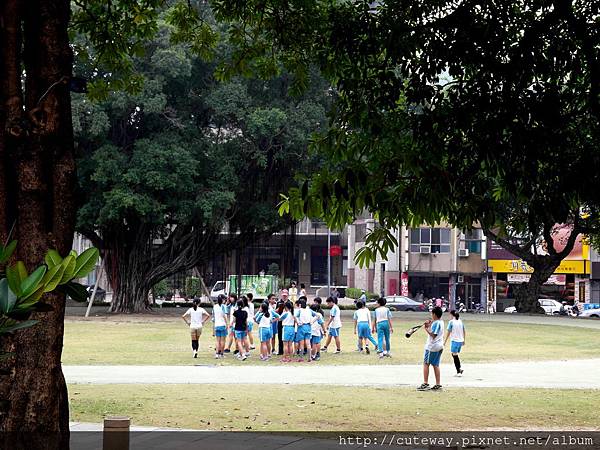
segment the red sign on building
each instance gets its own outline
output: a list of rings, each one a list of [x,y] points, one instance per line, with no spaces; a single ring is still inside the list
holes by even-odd
[[[342,255],[342,250],[341,246],[337,245],[332,245],[330,248],[330,256],[335,257],[333,256],[338,256]]]

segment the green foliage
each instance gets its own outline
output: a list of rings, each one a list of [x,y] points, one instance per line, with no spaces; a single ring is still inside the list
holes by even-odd
[[[190,276],[192,277],[186,277],[184,290],[185,294],[189,297],[196,297],[202,295],[201,289],[201,285],[199,277]]]
[[[346,296],[347,298],[351,298],[357,300],[362,294],[362,290],[357,288],[346,288]],[[365,292],[365,293],[367,297],[368,301],[375,300],[379,298],[379,295],[371,292]]]
[[[75,300],[84,301],[87,297],[86,288],[73,280],[87,275],[95,266],[99,256],[98,249],[92,248],[87,250],[78,256],[73,251],[63,259],[55,250],[49,250],[45,257],[46,265],[41,265],[29,274],[23,262],[19,261],[5,268],[0,274],[0,335],[8,333],[34,325],[37,321],[27,320],[32,311],[47,311],[50,306],[39,302],[43,294],[56,290],[69,295]],[[6,260],[8,260],[16,248],[16,243],[9,248]]]
[[[159,266],[162,274],[148,282],[151,286],[158,277],[193,268],[205,253],[217,254],[228,249],[228,244],[218,232],[226,226],[240,234],[234,238],[248,242],[283,228],[290,222],[277,215],[278,194],[293,186],[295,175],[316,168],[317,157],[309,155],[308,146],[312,133],[324,130],[329,101],[324,80],[314,71],[308,73],[313,85],[300,96],[291,96],[289,76],[285,73],[271,80],[233,78],[227,82],[218,82],[213,75],[218,62],[208,63],[198,58],[195,51],[178,32],[182,29],[161,21],[155,36],[132,61],[135,71],[146,79],[140,92],[110,92],[104,101],[92,103],[86,98],[73,98],[73,105],[76,143],[79,152],[78,171],[81,204],[78,215],[78,230],[104,245],[104,250],[128,254],[134,251],[145,252],[145,272]],[[170,20],[184,20],[174,18],[187,10],[185,4],[170,12]],[[187,243],[205,242],[204,247],[191,251]],[[220,51],[226,55],[231,50],[226,42],[220,42]],[[89,67],[84,59],[76,63],[83,68]],[[175,229],[183,234],[171,240]],[[120,279],[131,277],[132,273],[121,273]],[[203,233],[213,233],[214,239],[207,239]],[[210,24],[209,15],[204,15],[204,23]]]
[[[272,263],[268,266],[266,274],[269,275],[279,276],[280,272],[280,269],[278,264],[276,263]]]
[[[154,286],[152,289],[155,297],[163,297],[167,295],[170,292],[167,280],[163,279],[156,284]]]
[[[235,48],[230,71],[270,58],[281,64],[290,61],[316,64],[332,83],[336,94],[331,130],[313,143],[328,161],[324,168],[283,198],[279,211],[286,215],[323,217],[331,228],[339,228],[366,210],[374,214],[383,228],[447,221],[466,230],[476,224],[536,243],[558,223],[574,225],[577,231],[596,229],[600,195],[595,187],[599,162],[597,149],[600,142],[600,98],[598,73],[593,62],[599,57],[600,35],[596,33],[595,8],[584,2],[555,5],[526,2],[496,2],[479,7],[448,1],[394,2],[346,2],[262,1],[240,2],[221,0],[214,3],[218,18],[230,21]],[[383,233],[375,233],[370,240],[370,248],[357,255],[361,264],[372,262],[394,243]],[[541,260],[530,252],[531,246],[513,249],[536,265]],[[579,212],[583,209],[590,212],[584,219]]]

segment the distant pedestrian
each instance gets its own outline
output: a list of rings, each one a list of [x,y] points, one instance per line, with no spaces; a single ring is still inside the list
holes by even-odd
[[[293,304],[298,298],[298,290],[295,282],[292,282],[289,289],[289,297]]]
[[[330,295],[332,298],[339,299],[340,295],[340,294],[337,288],[335,287],[334,287]]]
[[[305,297],[307,296],[307,292],[304,283],[301,283],[300,288],[300,296],[304,296]]]
[[[199,306],[199,300],[193,300],[193,306],[186,311],[182,316],[182,318],[186,324],[190,326],[191,344],[193,352],[193,357],[197,358],[199,347],[199,339],[201,335],[203,325],[211,316],[208,312]],[[188,323],[187,317],[191,320]]]

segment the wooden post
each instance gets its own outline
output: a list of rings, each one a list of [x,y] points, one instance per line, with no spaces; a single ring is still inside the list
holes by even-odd
[[[121,416],[109,416],[104,419],[103,442],[103,450],[129,450],[130,418]]]

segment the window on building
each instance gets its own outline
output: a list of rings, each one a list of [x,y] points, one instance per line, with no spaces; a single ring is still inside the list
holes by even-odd
[[[356,224],[355,227],[355,241],[358,242],[364,242],[366,238],[367,232],[367,226],[366,222],[361,224]]]
[[[482,235],[482,229],[474,229],[472,230],[464,232],[464,247],[471,253],[481,253]]]
[[[410,249],[411,253],[450,253],[450,228],[420,228],[418,229],[411,229],[410,234]]]

